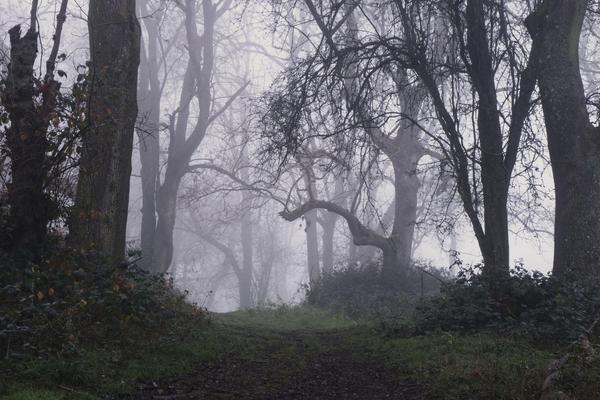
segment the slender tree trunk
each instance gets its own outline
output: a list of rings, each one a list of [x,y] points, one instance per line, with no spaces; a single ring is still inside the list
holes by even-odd
[[[553,274],[558,280],[575,279],[585,280],[598,275],[600,260],[600,131],[592,125],[586,107],[586,99],[579,66],[579,41],[587,4],[585,0],[560,1],[556,0],[545,0],[527,20],[528,28],[533,37],[541,39],[539,82],[556,193],[554,266]]]
[[[189,101],[192,97],[195,80],[190,60],[184,76],[179,102],[180,106],[176,122],[172,116],[170,123],[170,133],[168,153],[168,161],[163,181],[157,191],[156,206],[157,219],[152,260],[152,273],[163,274],[169,269],[173,256],[173,234],[177,213],[177,199],[179,187],[189,161],[181,156],[185,147],[185,140],[190,111]]]
[[[506,168],[504,160],[503,137],[498,110],[497,91],[495,85],[493,60],[489,47],[484,4],[483,0],[469,0],[466,7],[467,35],[467,50],[470,56],[471,64],[469,72],[478,95],[479,105],[477,116],[477,123],[478,133],[481,145],[481,177],[483,189],[484,213],[484,228],[485,236],[483,243],[482,254],[484,258],[484,274],[490,282],[496,282],[507,277],[509,272],[509,244],[507,203],[510,178],[510,170]]]
[[[323,212],[322,219],[323,219],[322,228],[322,263],[323,273],[326,274],[333,272],[334,262],[334,240],[336,224],[339,218],[337,214],[330,212]],[[338,202],[342,204],[346,202],[344,191],[344,183],[341,177],[336,177],[333,197],[333,201]]]
[[[181,178],[176,176],[170,177],[166,177],[158,192],[157,201],[157,208],[158,220],[154,240],[153,258],[152,259],[153,263],[152,272],[159,274],[163,274],[167,272],[172,261],[173,257],[173,235],[177,212],[177,196]]]
[[[253,275],[253,266],[254,262],[253,257],[253,233],[252,204],[251,193],[248,191],[243,191],[242,196],[242,209],[243,214],[241,222],[241,231],[242,253],[243,258],[242,263],[242,275],[239,280],[240,308],[245,309],[253,306],[253,295],[252,291]],[[241,173],[243,182],[249,182],[249,177],[247,168],[243,168]],[[245,154],[245,149],[243,149],[242,160],[242,164],[247,164],[247,158]]]
[[[158,115],[160,107],[160,97],[156,98],[151,92],[148,99],[151,103],[148,108],[148,128],[145,132],[138,131],[141,168],[142,194],[142,204],[141,241],[142,259],[141,264],[144,269],[151,271],[153,263],[156,231],[157,226],[156,207],[157,185],[159,168]],[[149,105],[145,102],[144,106]]]
[[[91,88],[89,102],[89,126],[84,135],[76,200],[71,225],[71,240],[81,248],[94,249],[117,260],[124,258],[126,228],[134,128],[137,115],[137,77],[140,49],[140,29],[135,13],[135,0],[124,0],[116,2],[91,0],[89,5],[88,22],[90,34],[91,64]]]
[[[142,198],[141,246],[142,256],[141,264],[144,269],[152,271],[157,218],[156,217],[156,203],[157,189],[159,182],[159,136],[161,93],[160,82],[158,76],[158,29],[157,22],[152,18],[144,18],[144,24],[147,34],[147,50],[143,48],[141,52],[142,58],[138,95],[140,115],[138,119],[138,126],[139,150],[141,166]],[[147,15],[148,11],[145,3],[142,3],[141,8],[143,14]]]
[[[305,230],[306,234],[307,252],[307,263],[309,279],[310,284],[314,283],[320,279],[321,274],[319,262],[318,234],[317,229],[317,210],[311,210],[305,214],[305,220],[306,226]]]
[[[358,246],[355,245],[352,238],[350,236],[348,246],[348,258],[350,263],[354,263],[358,261],[358,253],[357,255]]]
[[[271,278],[275,256],[276,248],[274,248],[276,241],[273,231],[268,233],[270,240],[270,246],[263,242],[260,250],[261,254],[261,268],[256,291],[256,306],[265,306],[269,292]]]

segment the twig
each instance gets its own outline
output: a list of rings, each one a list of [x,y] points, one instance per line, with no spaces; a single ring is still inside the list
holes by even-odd
[[[77,394],[83,396],[87,396],[96,399],[100,399],[100,398],[89,393],[81,391],[76,390],[72,388],[62,385],[57,385],[57,387],[63,390]]]

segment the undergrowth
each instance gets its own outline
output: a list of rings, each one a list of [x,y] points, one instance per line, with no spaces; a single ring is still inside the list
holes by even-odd
[[[350,264],[322,277],[319,281],[311,285],[307,290],[306,300],[308,304],[341,313],[356,320],[367,321],[375,321],[390,325],[398,326],[404,324],[411,324],[414,319],[414,311],[417,304],[424,298],[438,294],[442,282],[449,279],[448,274],[427,264],[421,263],[416,263],[408,269],[400,286],[390,284],[382,274],[380,263],[372,263],[362,266]]]
[[[84,253],[67,249],[56,249],[39,263],[24,262],[3,256],[0,267],[0,347],[0,354],[5,361],[0,365],[0,396],[5,395],[10,386],[19,381],[52,388],[61,383],[78,387],[101,386],[124,375],[136,360],[151,354],[158,349],[171,347],[192,336],[205,322],[206,312],[186,302],[184,295],[175,289],[169,280],[140,271],[134,264],[115,264],[93,253]]]

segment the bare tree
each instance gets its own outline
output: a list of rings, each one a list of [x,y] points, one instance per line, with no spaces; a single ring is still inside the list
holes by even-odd
[[[418,163],[426,155],[430,156],[435,153],[428,150],[416,122],[419,118],[424,97],[423,88],[419,85],[412,85],[405,71],[401,68],[390,68],[383,74],[385,79],[395,85],[397,90],[395,94],[400,107],[402,116],[396,128],[386,132],[384,124],[377,121],[376,111],[368,100],[374,98],[381,86],[363,79],[359,52],[354,56],[351,49],[361,46],[360,30],[354,12],[358,5],[353,2],[345,2],[343,8],[345,12],[337,22],[325,6],[321,13],[311,0],[306,0],[305,3],[321,33],[323,38],[321,43],[327,43],[328,49],[316,53],[330,55],[322,61],[323,69],[334,60],[337,60],[336,67],[324,73],[316,70],[314,80],[327,79],[327,72],[341,83],[341,93],[349,110],[353,115],[355,127],[364,133],[365,138],[376,151],[383,153],[390,162],[393,173],[394,196],[390,216],[384,219],[381,231],[369,228],[356,218],[348,218],[354,213],[338,204],[326,204],[313,198],[295,210],[282,213],[283,217],[290,220],[301,215],[300,210],[308,211],[322,207],[332,213],[342,216],[348,222],[355,244],[375,246],[383,252],[383,266],[386,276],[402,275],[410,265],[420,183],[417,175]],[[346,27],[345,33],[336,42],[335,35],[342,26]],[[376,163],[372,163],[369,168],[377,169]],[[352,143],[353,139],[349,138],[345,142]],[[331,100],[339,105],[339,100]]]
[[[160,78],[160,65],[166,63],[166,54],[160,54],[161,45],[160,41],[159,28],[161,9],[153,10],[149,7],[151,5],[149,0],[142,0],[139,5],[145,34],[142,35],[141,60],[139,75],[138,94],[139,109],[138,126],[139,150],[141,166],[142,196],[141,247],[143,257],[140,264],[147,270],[151,270],[154,251],[154,246],[156,222],[156,193],[159,182],[160,118],[161,97],[164,85]]]
[[[212,86],[215,61],[215,25],[218,20],[230,7],[232,2],[228,1],[216,4],[209,0],[202,1],[203,34],[198,33],[196,17],[198,13],[196,0],[187,0],[179,4],[184,13],[186,38],[189,55],[180,94],[178,108],[170,115],[169,126],[169,141],[165,171],[161,183],[157,185],[156,202],[157,221],[155,226],[152,262],[152,271],[156,273],[165,273],[169,268],[173,255],[173,231],[176,221],[178,191],[183,178],[190,170],[190,160],[204,139],[210,126],[231,104],[242,93],[246,85],[237,89],[220,107],[215,109],[215,100]],[[191,102],[197,100],[198,115],[188,135],[188,127],[190,120]]]

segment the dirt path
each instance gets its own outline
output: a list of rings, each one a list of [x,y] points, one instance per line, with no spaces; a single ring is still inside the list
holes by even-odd
[[[385,367],[385,363],[377,359],[355,340],[357,333],[352,329],[325,331],[292,331],[284,332],[254,327],[228,326],[229,332],[240,339],[227,354],[223,354],[220,359],[197,367],[193,372],[175,379],[140,384],[137,393],[120,396],[112,399],[259,399],[263,400],[312,399],[359,399],[372,400],[383,399],[416,400],[423,399],[422,390],[417,384],[401,378],[393,371]]]

